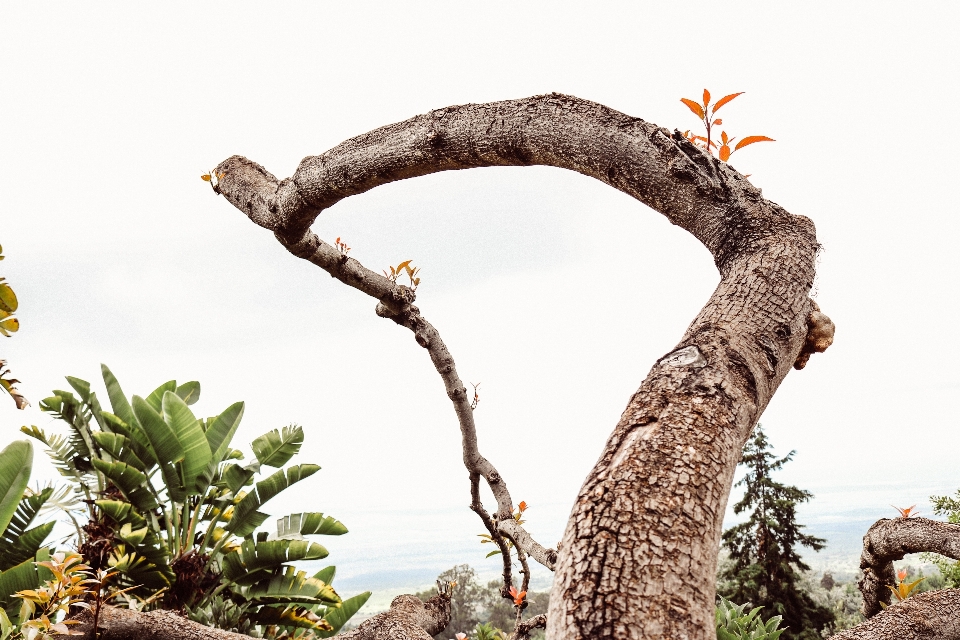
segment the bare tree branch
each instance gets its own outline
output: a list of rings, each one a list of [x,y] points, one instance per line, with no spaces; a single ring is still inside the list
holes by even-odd
[[[546,627],[546,614],[539,614],[519,624],[515,629],[513,633],[509,636],[509,640],[527,640],[534,629]]]
[[[960,640],[960,588],[922,593],[908,598],[902,602],[891,606],[859,625],[831,636],[831,640],[885,640],[889,639],[906,640]]]
[[[437,581],[438,594],[425,602],[413,595],[402,595],[394,598],[388,611],[373,616],[362,623],[356,629],[336,636],[345,640],[431,640],[431,636],[440,632],[449,624],[451,611],[450,586]]]
[[[711,253],[722,277],[716,290],[675,347],[658,360],[626,408],[577,497],[556,562],[557,573],[548,614],[547,637],[575,640],[601,637],[712,638],[714,580],[723,513],[743,443],[786,374],[832,342],[834,325],[809,299],[818,246],[812,222],[764,199],[759,190],[731,167],[696,148],[679,134],[576,97],[553,94],[516,100],[441,109],[355,137],[321,155],[304,158],[293,177],[280,181],[254,162],[235,156],[218,165],[219,191],[254,222],[269,229],[292,252],[324,267],[382,302],[378,312],[411,329],[430,352],[461,422],[465,465],[486,478],[497,499],[496,530],[510,519],[512,503],[500,476],[477,451],[465,390],[440,339],[402,290],[371,278],[308,231],[319,214],[340,200],[390,182],[446,170],[488,166],[546,165],[569,169],[596,178],[650,206],[699,239]],[[511,537],[522,547],[522,534]]]
[[[863,575],[859,582],[864,601],[862,613],[869,618],[881,612],[882,605],[890,605],[892,595],[888,586],[895,586],[897,582],[893,562],[902,559],[906,554],[924,552],[936,553],[960,561],[960,525],[922,518],[880,519],[870,528],[863,539],[863,548],[860,565]]]

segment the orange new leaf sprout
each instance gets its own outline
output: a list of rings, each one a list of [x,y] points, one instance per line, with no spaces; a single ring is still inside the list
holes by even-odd
[[[513,599],[515,606],[522,606],[526,595],[526,591],[518,591],[515,586],[511,586],[509,590],[509,594]]]
[[[421,281],[418,276],[420,269],[411,265],[412,260],[407,260],[394,267],[390,266],[390,272],[383,270],[384,275],[392,282],[396,282],[398,277],[405,271],[409,279],[411,289],[415,290]]]
[[[766,136],[748,136],[740,140],[735,146],[731,146],[737,138],[729,137],[725,131],[721,131],[719,148],[712,138],[713,127],[723,124],[723,120],[715,117],[716,111],[745,92],[741,92],[726,95],[711,106],[710,104],[711,96],[708,90],[704,88],[702,104],[686,98],[681,98],[681,102],[689,108],[704,124],[707,136],[692,135],[688,129],[683,135],[693,144],[711,153],[716,149],[719,158],[726,163],[734,152],[753,143],[774,140]]]
[[[351,249],[351,247],[347,246],[345,242],[342,242],[340,237],[337,237],[335,241],[335,246],[342,254],[347,255]]]
[[[895,509],[900,513],[900,517],[906,519],[918,514],[914,510],[917,505],[912,505],[911,507],[901,508],[891,505]]]
[[[521,501],[518,506],[516,512],[513,516],[517,523],[522,525],[526,522],[521,519],[524,512],[528,509],[528,505],[525,501]]]
[[[202,175],[201,179],[205,181],[210,182],[213,187],[217,186],[219,182],[226,174],[222,172],[218,173],[212,171]]]
[[[907,571],[902,569],[897,572],[898,582],[896,586],[887,586],[891,591],[898,601],[902,601],[909,597],[912,593],[925,578],[921,577],[914,581],[907,583],[905,581],[907,577]]]

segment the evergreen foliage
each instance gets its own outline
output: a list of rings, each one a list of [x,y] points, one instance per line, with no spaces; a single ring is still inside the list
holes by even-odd
[[[771,476],[793,458],[794,451],[779,459],[774,456],[762,426],[758,425],[754,433],[745,445],[740,463],[747,468],[747,474],[734,486],[745,486],[745,495],[733,508],[736,515],[749,511],[749,519],[723,532],[723,545],[729,553],[730,562],[721,575],[720,594],[731,601],[763,608],[764,616],[781,616],[785,628],[783,640],[803,640],[820,638],[820,630],[830,625],[835,618],[832,611],[818,604],[801,588],[802,571],[810,570],[798,554],[798,547],[805,546],[818,551],[825,546],[825,540],[802,533],[803,526],[796,522],[796,506],[813,498],[810,492],[774,481]]]
[[[939,570],[943,578],[943,588],[960,588],[960,562],[937,554],[925,553],[922,558],[933,563]],[[931,496],[934,514],[940,516],[945,516],[948,522],[955,523],[960,523],[960,490],[957,490],[955,497],[947,496]]]

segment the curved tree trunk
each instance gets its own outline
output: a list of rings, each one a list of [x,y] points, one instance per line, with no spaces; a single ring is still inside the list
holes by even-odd
[[[657,361],[624,412],[578,496],[560,547],[547,625],[548,639],[639,638],[703,639],[715,637],[713,619],[716,560],[724,510],[743,443],[791,366],[803,367],[810,353],[824,350],[833,339],[833,325],[809,298],[818,246],[813,223],[768,201],[739,172],[693,146],[679,134],[573,96],[553,94],[518,100],[445,108],[350,139],[322,155],[305,158],[292,178],[280,181],[254,162],[235,155],[215,168],[215,189],[259,225],[269,229],[294,254],[321,265],[330,249],[308,229],[320,212],[344,198],[393,181],[446,170],[509,165],[550,165],[589,175],[638,199],[697,237],[712,254],[723,279],[674,349]],[[398,299],[382,283],[361,273],[349,283],[390,305]],[[459,390],[447,389],[457,403]]]

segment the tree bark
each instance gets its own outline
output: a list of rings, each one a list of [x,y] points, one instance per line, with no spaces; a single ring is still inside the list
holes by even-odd
[[[206,626],[187,619],[172,611],[166,610],[158,610],[147,612],[140,612],[106,605],[102,607],[98,623],[98,640],[249,640],[249,636]],[[85,638],[92,637],[92,614],[87,610],[75,619],[81,622],[76,625],[71,625],[71,633],[83,633]],[[57,639],[64,640],[77,636],[57,635]]]
[[[960,589],[927,592],[912,596],[902,602],[889,607],[860,625],[831,636],[831,640],[960,640]]]
[[[446,170],[491,166],[547,165],[569,169],[597,179],[643,202],[698,238],[712,254],[722,277],[717,289],[674,348],[658,360],[626,408],[577,498],[562,541],[547,623],[547,638],[666,638],[698,640],[715,637],[713,617],[716,562],[724,510],[743,443],[791,367],[803,368],[810,353],[823,351],[833,340],[833,325],[809,298],[818,247],[813,223],[770,202],[738,172],[692,145],[682,135],[576,97],[553,94],[518,100],[444,108],[353,138],[321,155],[303,159],[292,179],[278,180],[258,164],[235,155],[213,170],[220,181],[213,187],[254,222],[270,230],[293,254],[315,261],[319,241],[308,229],[319,214],[340,200],[390,182]],[[377,297],[389,294],[376,282],[359,276],[352,285]]]
[[[871,526],[864,538],[860,567],[863,572],[859,585],[864,601],[862,613],[869,618],[880,613],[883,606],[890,604],[892,593],[888,587],[897,585],[893,562],[910,553],[930,552],[939,554],[960,561],[960,524],[936,521],[923,518],[897,518],[893,519],[881,519]],[[960,618],[960,606],[955,611]],[[915,601],[912,596],[908,601]]]

